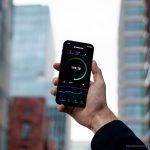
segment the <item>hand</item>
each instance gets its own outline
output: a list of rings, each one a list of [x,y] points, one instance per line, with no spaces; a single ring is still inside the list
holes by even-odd
[[[62,104],[57,106],[58,110],[66,113],[73,117],[78,123],[92,130],[94,133],[103,126],[108,123],[112,121],[117,119],[116,117],[108,107],[107,105],[106,98],[106,88],[105,83],[103,78],[102,73],[100,69],[97,65],[96,61],[93,61],[92,66],[92,70],[93,78],[94,82],[91,81],[87,97],[86,106],[85,108],[75,107],[69,106],[65,106]],[[57,92],[58,78],[54,78],[53,81],[53,82],[55,86],[51,91],[51,94],[55,96]],[[53,66],[55,69],[59,71],[60,67],[60,65],[59,63],[55,63]]]

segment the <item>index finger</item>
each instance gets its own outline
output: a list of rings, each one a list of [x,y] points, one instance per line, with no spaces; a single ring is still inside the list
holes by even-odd
[[[54,66],[52,67],[58,71],[60,71],[60,63],[55,63],[52,65]]]

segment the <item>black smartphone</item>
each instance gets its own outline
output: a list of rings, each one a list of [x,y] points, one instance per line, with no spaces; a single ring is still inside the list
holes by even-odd
[[[68,40],[64,42],[63,47],[61,59],[59,77],[59,82],[58,82],[56,98],[56,103],[61,104],[73,106],[78,107],[85,107],[86,103],[86,100],[89,87],[91,70],[94,49],[93,45],[85,43],[77,42]]]

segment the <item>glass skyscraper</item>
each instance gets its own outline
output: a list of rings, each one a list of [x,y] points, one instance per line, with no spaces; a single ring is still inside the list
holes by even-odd
[[[32,6],[15,6],[14,9],[14,15],[13,19],[14,23],[13,30],[13,42],[11,56],[11,61],[10,82],[11,82],[10,87],[10,96],[14,97],[15,96],[45,96],[49,95],[47,91],[49,90],[49,82],[47,81],[46,72],[46,59],[47,53],[49,50],[49,46],[50,42],[49,29],[50,24],[49,15],[49,11],[48,7],[44,6],[34,6],[30,5]],[[53,50],[51,53],[52,53],[53,56]]]
[[[119,74],[119,91],[118,89],[119,95],[119,117],[134,131],[136,135],[140,137],[143,142],[148,143],[148,116],[148,104],[147,89],[145,83],[148,68],[146,64],[147,64],[146,56],[147,50],[147,33],[146,28],[147,24],[146,11],[146,5],[145,0],[122,0],[121,7],[120,23],[119,32],[119,64],[118,68]]]
[[[10,66],[9,58],[11,43],[12,27],[11,29],[12,21],[12,1],[10,0],[0,0],[0,148],[1,150],[5,150],[6,148],[6,142],[7,124],[7,104],[8,100],[7,93],[8,87],[9,85],[7,81],[8,79],[8,73]]]
[[[71,129],[67,128],[68,124],[68,119],[67,119],[65,114],[58,111],[56,107],[48,107],[47,110],[47,118],[50,119],[51,125],[50,133],[51,133],[48,138],[49,138],[50,141],[53,140],[57,143],[56,144],[57,150],[69,150],[66,144],[70,144],[66,142],[69,142],[69,136],[68,138],[69,130]]]
[[[47,113],[46,115],[52,124],[50,131],[50,135],[49,136],[50,140],[55,141],[57,146],[57,150],[65,150],[66,130],[66,115],[57,111],[55,102],[54,97],[50,96],[49,92],[52,85],[51,80],[53,75],[50,67],[54,61],[54,54],[53,40],[49,13],[49,9],[47,6],[37,5],[26,5],[24,6],[15,6],[14,8],[13,25],[14,23],[13,30],[13,37],[11,59],[10,82],[9,97],[44,97],[47,101]]]
[[[148,47],[147,56],[147,60],[149,68],[147,74],[146,82],[147,88],[147,92],[149,101],[148,105],[149,103],[148,108],[149,106],[149,114],[150,112],[150,1],[148,0],[146,0],[147,9],[146,13],[147,19],[147,29],[146,27],[147,31],[148,35],[147,34],[148,38],[147,43]],[[149,131],[150,129],[150,123],[149,125]],[[149,137],[149,142],[150,140],[150,135]]]

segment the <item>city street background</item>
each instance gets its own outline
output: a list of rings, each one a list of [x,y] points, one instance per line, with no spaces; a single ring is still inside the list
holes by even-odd
[[[29,149],[34,150],[35,140],[39,142],[39,150],[49,149],[52,150],[85,150],[90,149],[90,143],[93,137],[93,133],[80,125],[67,115],[59,112],[56,108],[55,97],[51,96],[49,92],[52,87],[52,79],[59,74],[52,68],[53,63],[60,61],[63,42],[67,40],[79,41],[94,44],[94,57],[101,69],[106,83],[108,105],[117,116],[122,120],[147,144],[149,144],[149,118],[150,70],[149,35],[150,29],[149,20],[150,16],[149,5],[149,0],[115,0],[111,2],[108,0],[37,0],[1,0],[0,5],[0,100],[0,150],[17,150],[20,141],[21,149]]]

